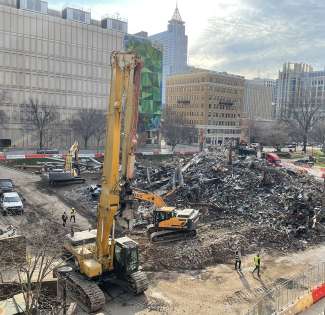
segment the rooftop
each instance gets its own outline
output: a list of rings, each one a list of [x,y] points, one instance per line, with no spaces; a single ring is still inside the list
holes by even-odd
[[[170,21],[170,22],[174,21],[179,22],[183,24],[184,23],[181,17],[177,4],[176,3],[176,7],[172,17]]]

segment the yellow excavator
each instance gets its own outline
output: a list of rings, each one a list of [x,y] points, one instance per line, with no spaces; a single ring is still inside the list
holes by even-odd
[[[79,163],[78,165],[79,159],[79,145],[76,140],[71,147],[66,155],[64,165],[64,171],[60,170],[56,171],[54,170],[49,172],[48,177],[50,185],[62,184],[77,183],[82,183],[86,180],[80,177]]]
[[[142,63],[140,59],[133,53],[114,52],[111,57],[112,75],[107,124],[104,162],[102,183],[97,215],[97,229],[78,232],[67,235],[64,244],[64,250],[74,258],[74,271],[69,273],[65,277],[68,291],[87,308],[89,313],[100,310],[105,302],[105,297],[100,285],[107,281],[116,283],[136,294],[141,294],[148,288],[148,282],[146,274],[139,270],[139,256],[138,243],[127,237],[115,238],[114,234],[115,224],[115,216],[121,211],[120,202],[121,187],[123,186],[123,179],[132,171],[131,162],[134,158],[136,128],[136,123],[138,112],[138,104]],[[122,157],[120,162],[120,146],[122,146]],[[121,163],[122,171],[118,172]]]
[[[145,191],[141,191],[136,189],[132,189],[133,197],[138,200],[151,202],[154,206],[152,224],[147,226],[147,233],[151,242],[155,243],[168,242],[180,240],[193,237],[196,235],[196,229],[199,218],[199,211],[195,209],[177,209],[174,207],[167,206],[167,205],[162,197],[153,193]]]

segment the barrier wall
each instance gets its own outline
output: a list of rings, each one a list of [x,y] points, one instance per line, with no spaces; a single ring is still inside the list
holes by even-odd
[[[293,315],[301,313],[320,300],[325,297],[325,261],[308,268],[293,278],[288,279],[280,284],[275,286],[264,294],[244,315],[267,315],[271,314],[284,315]]]
[[[31,159],[60,158],[65,158],[66,154],[18,154],[14,155],[10,154],[8,155],[0,153],[0,160],[6,160],[25,159]],[[84,153],[79,154],[79,157],[82,158],[100,158],[104,156],[104,153],[100,152],[96,153],[92,153],[86,154],[88,153],[82,154]]]
[[[311,307],[312,305],[316,303],[320,300],[325,297],[325,284],[323,284],[315,288],[309,293],[299,298],[298,299],[295,303],[290,306],[285,310],[279,313],[279,315],[294,315],[299,314],[304,311]]]

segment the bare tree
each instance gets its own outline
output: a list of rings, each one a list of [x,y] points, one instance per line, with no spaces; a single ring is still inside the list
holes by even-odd
[[[164,118],[161,125],[161,129],[163,136],[167,139],[169,144],[171,145],[173,150],[177,144],[189,144],[193,143],[198,136],[198,130],[194,126],[186,124],[186,122],[171,109],[166,109],[164,114]]]
[[[21,119],[24,123],[26,127],[37,131],[39,140],[39,148],[42,149],[44,145],[44,139],[46,134],[50,129],[55,124],[58,119],[58,113],[55,107],[40,103],[37,99],[35,101],[31,98],[27,104],[23,104],[24,113]]]
[[[285,144],[289,142],[289,138],[288,129],[287,125],[283,122],[279,121],[274,122],[266,124],[268,125],[262,124],[257,123],[259,122],[252,122],[250,126],[250,137],[251,142],[255,142],[260,143],[264,145],[271,146],[275,148],[279,151]]]
[[[322,145],[322,151],[325,152],[325,121],[323,120],[321,120],[317,122],[313,128],[310,136],[312,140]]]
[[[294,137],[301,138],[303,145],[303,150],[306,154],[307,145],[309,136],[314,126],[316,125],[320,118],[320,110],[323,105],[324,107],[324,100],[318,97],[317,98],[316,88],[304,87],[299,92],[295,105],[291,108],[286,117],[283,119],[289,127],[291,131],[291,136]]]
[[[78,111],[76,117],[71,122],[71,126],[74,133],[82,138],[84,143],[84,148],[87,149],[89,140],[91,137],[96,136],[96,139],[98,139],[101,130],[103,130],[103,120],[99,116],[106,116],[102,111],[95,109],[82,109]]]
[[[94,122],[95,128],[94,133],[94,137],[96,141],[97,149],[98,150],[101,140],[103,139],[106,131],[106,115],[104,111],[98,110],[97,110],[94,116]]]
[[[7,116],[5,110],[4,111],[1,107],[5,105],[8,101],[8,95],[6,91],[2,90],[0,90],[0,126],[3,128],[7,120]]]
[[[23,314],[32,315],[39,311],[43,311],[44,314],[58,314],[63,304],[57,302],[55,297],[49,295],[45,287],[44,283],[47,277],[52,273],[54,269],[62,264],[62,244],[58,240],[63,239],[63,232],[58,232],[58,229],[53,229],[53,221],[43,225],[43,230],[36,231],[31,239],[28,239],[27,260],[17,259],[18,253],[13,251],[16,249],[10,249],[9,252],[3,253],[6,259],[0,259],[1,263],[0,267],[1,275],[9,274],[16,285],[17,293],[22,293],[26,308]],[[3,276],[0,281],[6,281]]]

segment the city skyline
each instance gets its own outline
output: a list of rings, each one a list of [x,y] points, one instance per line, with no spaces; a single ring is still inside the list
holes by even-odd
[[[186,24],[186,28],[189,39],[189,64],[198,67],[219,71],[225,71],[242,75],[248,78],[261,77],[276,78],[283,63],[288,62],[303,62],[313,64],[316,69],[324,69],[324,63],[322,53],[325,43],[322,38],[322,29],[324,29],[325,23],[322,18],[325,8],[325,4],[317,3],[312,0],[302,1],[295,1],[289,0],[268,2],[260,0],[219,0],[213,1],[203,0],[198,7],[197,2],[179,0],[178,4],[181,15]],[[134,1],[126,0],[97,1],[71,0],[68,4],[91,10],[93,18],[99,19],[106,14],[114,15],[118,12],[122,18],[127,18],[129,23],[129,33],[135,33],[142,30],[147,31],[150,35],[164,31],[176,5],[176,0],[169,0],[159,3],[155,1],[143,0]],[[61,10],[68,3],[61,1],[49,1],[49,6]],[[312,40],[314,45],[309,45]]]

